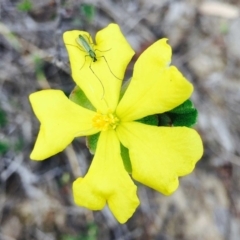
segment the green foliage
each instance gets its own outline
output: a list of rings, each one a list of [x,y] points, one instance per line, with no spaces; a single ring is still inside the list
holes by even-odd
[[[27,12],[31,10],[32,10],[33,5],[31,1],[29,0],[24,0],[18,4],[17,7],[18,10],[23,12]]]
[[[152,116],[147,116],[141,119],[135,121],[139,122],[149,125],[157,126],[158,124],[158,119],[157,115],[150,115]]]
[[[167,113],[162,113],[164,114],[159,114],[158,117],[158,125],[161,126],[171,126],[172,121],[171,120],[171,119],[168,115]]]
[[[0,107],[0,127],[4,127],[7,123],[7,117],[5,111],[3,111]]]
[[[98,227],[97,226],[95,223],[88,223],[87,230],[87,234],[81,234],[80,236],[80,234],[76,236],[68,235],[68,234],[63,236],[61,239],[62,240],[97,240]]]
[[[192,127],[195,123],[196,125],[198,114],[197,109],[195,109],[193,104],[190,100],[186,100],[186,101],[177,107],[168,112],[166,112],[162,114],[148,116],[138,120],[137,121],[148,125],[159,126],[181,126]]]
[[[35,71],[36,73],[37,80],[40,80],[45,79],[45,75],[43,71],[43,66],[44,62],[43,61],[40,57],[36,56],[34,56]]]
[[[190,100],[186,100],[186,101],[177,107],[168,112],[161,114],[158,115],[159,119],[159,126],[181,126],[192,127],[195,123],[196,125],[198,114],[197,109],[193,107],[195,106],[193,104]]]
[[[81,14],[90,22],[94,19],[95,15],[95,7],[93,5],[89,4],[82,4],[80,8]]]
[[[101,133],[96,133],[96,134],[88,136],[87,136],[86,140],[87,138],[87,145],[89,149],[89,151],[93,154],[95,154],[97,146],[98,141],[100,134]]]
[[[222,19],[220,23],[219,29],[220,27],[220,33],[224,35],[228,34],[230,26],[228,25],[230,25],[228,21],[226,20],[228,19]]]
[[[61,186],[63,186],[69,183],[70,182],[70,178],[71,178],[69,173],[67,172],[66,172],[61,176],[60,181]]]
[[[168,112],[179,114],[182,114],[187,113],[192,111],[192,109],[194,109],[193,103],[188,99],[189,100],[187,100],[180,105]]]
[[[121,155],[124,165],[125,169],[128,173],[132,173],[132,168],[131,161],[129,155],[129,150],[121,144],[120,145],[121,151]]]
[[[13,146],[15,151],[20,152],[23,150],[24,146],[24,139],[22,138],[20,136],[14,144],[14,146]]]
[[[1,155],[5,154],[8,150],[9,148],[8,144],[4,142],[0,142],[0,155]]]
[[[80,88],[76,85],[75,87],[70,94],[69,99],[75,103],[81,106],[90,110],[96,111],[96,110],[88,99],[84,93],[81,88]]]

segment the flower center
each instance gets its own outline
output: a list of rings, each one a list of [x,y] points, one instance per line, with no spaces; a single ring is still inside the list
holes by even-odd
[[[115,129],[117,126],[119,122],[119,119],[116,117],[117,116],[110,111],[106,114],[103,114],[98,111],[96,115],[94,117],[92,121],[93,121],[93,126],[103,131],[111,129]]]

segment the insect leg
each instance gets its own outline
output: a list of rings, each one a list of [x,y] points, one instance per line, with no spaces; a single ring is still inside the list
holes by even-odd
[[[79,70],[81,70],[84,66],[86,62],[86,57],[89,57],[87,56],[91,57],[88,55],[85,55],[85,60],[83,64]]]
[[[101,51],[102,50],[95,49],[95,51],[103,52],[107,52],[111,50],[111,47],[110,49]]]
[[[90,69],[95,76],[99,81],[101,85],[103,90],[103,94],[101,98],[102,100],[105,94],[105,90],[102,82],[99,78],[94,71],[91,66],[92,65],[92,61],[89,66]]]
[[[66,45],[74,47],[78,49],[83,52],[87,52],[85,50],[81,49],[81,46],[77,46],[70,44],[64,44]]]
[[[124,79],[121,79],[114,74],[111,69],[105,57],[103,56],[99,56],[98,58],[102,57],[105,61],[112,75],[117,79],[121,81]]]

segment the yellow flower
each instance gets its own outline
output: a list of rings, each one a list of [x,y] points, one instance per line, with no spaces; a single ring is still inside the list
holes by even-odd
[[[120,223],[124,223],[133,214],[139,203],[136,193],[136,187],[124,167],[121,155],[120,142],[128,149],[132,167],[132,178],[166,195],[173,193],[178,187],[178,177],[191,173],[196,163],[202,155],[203,151],[202,142],[198,134],[195,130],[185,127],[160,127],[147,125],[134,121],[147,116],[168,111],[179,105],[189,98],[193,90],[193,86],[187,81],[175,67],[169,66],[171,58],[171,49],[164,39],[158,41],[151,46],[140,56],[135,65],[132,79],[122,99],[119,101],[120,90],[125,70],[134,52],[126,41],[116,24],[112,24],[97,33],[96,40],[97,45],[93,45],[88,33],[81,31],[69,31],[64,34],[64,39],[69,55],[73,78],[76,83],[84,92],[94,107],[96,111],[87,109],[72,102],[60,90],[44,90],[30,95],[30,100],[34,111],[41,123],[40,131],[35,146],[31,155],[31,159],[42,160],[63,150],[75,137],[91,135],[100,132],[99,138],[95,155],[91,165],[85,177],[78,178],[73,184],[73,193],[76,204],[95,210],[101,210],[107,203],[114,215]],[[93,62],[90,56],[75,42],[79,35],[89,39],[90,45],[95,52],[97,61]]]

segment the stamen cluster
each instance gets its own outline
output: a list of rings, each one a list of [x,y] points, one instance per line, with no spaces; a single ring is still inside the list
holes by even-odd
[[[119,122],[119,120],[115,114],[114,115],[110,109],[109,112],[106,114],[102,114],[102,113],[98,111],[94,117],[92,121],[93,121],[93,127],[97,128],[102,131],[105,131],[111,129],[115,129],[117,126]]]

